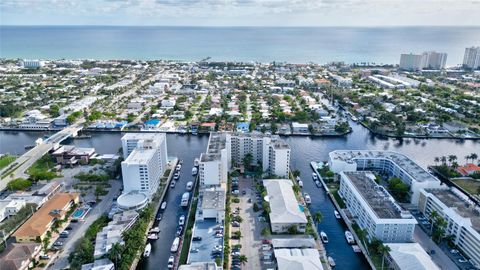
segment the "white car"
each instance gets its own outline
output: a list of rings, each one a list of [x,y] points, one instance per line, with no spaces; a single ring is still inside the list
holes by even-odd
[[[179,218],[179,226],[183,226],[185,223],[185,216],[183,215],[182,214]]]
[[[173,269],[174,265],[174,263],[175,259],[173,255],[169,257],[168,262],[168,266],[167,264],[168,269]]]

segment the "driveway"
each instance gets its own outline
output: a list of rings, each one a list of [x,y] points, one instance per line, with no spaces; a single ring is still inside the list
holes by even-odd
[[[430,255],[432,259],[437,265],[441,269],[451,270],[456,269],[460,269],[456,265],[444,252],[436,243],[434,243],[432,239],[417,225],[414,231],[414,240],[420,244],[427,252],[433,250],[434,250],[436,254]]]
[[[119,192],[122,185],[121,181],[115,180],[110,181],[111,186],[107,195],[103,197],[101,202],[91,209],[84,221],[79,221],[69,237],[65,239],[65,243],[62,251],[55,260],[54,264],[49,267],[49,269],[62,269],[68,266],[68,258],[69,254],[73,252],[76,242],[82,237],[83,237],[86,231],[94,221],[98,219],[102,215],[107,213],[111,208],[113,201],[113,199],[117,197]]]

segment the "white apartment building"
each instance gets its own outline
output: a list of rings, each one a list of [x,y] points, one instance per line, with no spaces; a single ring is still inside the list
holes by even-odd
[[[126,159],[122,163],[122,172],[124,189],[122,193],[126,194],[135,191],[139,191],[151,196],[159,187],[160,179],[164,172],[167,164],[167,153],[166,138],[165,134],[155,133],[127,133],[122,139],[123,152]]]
[[[200,157],[199,168],[199,175],[200,185],[203,187],[218,186],[227,182],[228,172],[229,167],[228,164],[228,160],[229,144],[226,138],[226,133],[211,133],[210,136],[206,153],[202,153]]]
[[[25,200],[17,199],[10,199],[6,199],[0,200],[0,222],[1,222],[5,219],[10,217],[16,215],[16,213],[26,206],[26,202]]]
[[[406,184],[410,186],[410,193],[409,195],[411,203],[417,204],[421,188],[437,188],[441,186],[441,182],[435,177],[429,173],[405,155],[391,151],[363,150],[337,150],[329,153],[329,160],[328,164],[330,169],[335,173],[357,171],[363,171],[367,170],[374,171],[393,177],[398,177]]]
[[[269,215],[271,226],[271,231],[274,233],[286,233],[291,226],[295,226],[298,232],[304,233],[307,225],[307,219],[300,205],[295,196],[293,189],[293,183],[288,179],[270,179],[266,180],[263,180],[263,184],[266,188],[268,200],[271,211]]]
[[[217,223],[223,223],[225,218],[225,213],[226,193],[224,189],[211,189],[205,189],[200,192],[199,198],[199,202],[198,208],[203,211],[198,211],[195,220],[215,219]]]
[[[39,60],[29,60],[25,59],[21,61],[21,64],[23,68],[32,69],[40,68],[44,66],[44,62]]]
[[[384,242],[395,243],[412,242],[415,225],[417,221],[408,211],[404,211],[395,201],[393,197],[387,192],[383,186],[379,185],[375,182],[375,176],[370,172],[340,172],[341,179],[340,184],[339,194],[345,201],[347,208],[360,228],[367,230],[369,239],[376,238]]]
[[[229,159],[228,167],[231,167],[233,163],[238,165],[243,163],[244,158],[247,154],[251,154],[252,158],[252,165],[256,165],[261,164],[264,172],[281,177],[288,178],[290,171],[290,148],[286,142],[282,140],[277,136],[269,136],[261,134],[239,133],[232,134],[226,134],[229,147]]]
[[[445,68],[446,63],[447,55],[446,53],[440,53],[433,51],[429,51],[422,54],[412,54],[414,53],[406,54],[401,54],[400,59],[400,63],[399,68],[403,70],[417,71],[424,69],[441,69]]]
[[[480,47],[469,47],[471,48],[466,48],[465,51],[463,62],[463,66],[470,69],[479,69],[480,67]]]
[[[469,200],[467,196],[463,194],[459,191],[453,188],[426,189],[421,191],[418,203],[419,210],[428,218],[431,212],[435,211],[443,217],[447,223],[446,230],[446,235],[454,235],[454,242],[462,252],[468,256],[476,267],[480,267],[480,206]]]

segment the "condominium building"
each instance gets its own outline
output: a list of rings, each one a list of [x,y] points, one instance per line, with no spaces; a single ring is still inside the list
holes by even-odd
[[[447,57],[447,53],[440,53],[433,51],[429,51],[421,54],[415,54],[411,53],[407,54],[401,54],[400,59],[400,63],[399,68],[403,70],[417,71],[424,69],[441,69],[445,68]]]
[[[480,67],[480,47],[468,47],[470,48],[466,48],[465,51],[463,62],[463,66],[470,69],[479,69]]]
[[[227,183],[228,171],[229,168],[228,163],[229,142],[227,140],[225,133],[211,133],[208,144],[206,153],[202,153],[200,157],[199,168],[199,176],[200,184],[202,187],[217,186]]]
[[[408,211],[403,210],[395,201],[391,195],[387,192],[383,186],[379,185],[375,182],[375,176],[370,172],[340,172],[341,179],[340,184],[339,194],[345,201],[347,208],[360,228],[367,230],[369,238],[376,238],[384,242],[397,243],[409,242],[413,241],[413,236],[416,220]]]
[[[329,153],[329,169],[336,173],[355,171],[375,171],[386,175],[390,177],[397,177],[410,187],[409,197],[411,202],[417,204],[421,188],[437,188],[441,186],[441,182],[435,177],[429,173],[405,155],[396,152],[390,151],[364,150],[337,150]]]
[[[122,193],[126,194],[135,191],[140,191],[150,196],[155,193],[158,188],[160,181],[160,179],[164,172],[167,165],[167,153],[166,138],[165,134],[153,133],[144,133],[140,134],[136,133],[130,133],[122,137],[122,143],[125,160],[122,163],[122,172],[124,189]]]
[[[415,54],[409,53],[411,54],[401,54],[400,59],[400,63],[399,68],[403,70],[416,71],[421,70],[422,68],[422,55]]]
[[[296,228],[296,231],[303,233],[306,229],[307,219],[293,192],[293,183],[288,179],[269,179],[267,180],[263,180],[263,184],[266,189],[271,211],[269,215],[271,226],[271,231],[274,233],[286,233],[292,226]]]
[[[40,68],[44,66],[44,62],[39,60],[27,60],[25,59],[21,61],[21,63],[22,67],[28,69],[33,69]]]
[[[465,195],[456,189],[452,188],[439,188],[435,189],[426,189],[421,191],[418,203],[419,210],[427,217],[434,211],[444,218],[447,223],[445,231],[447,235],[453,235],[453,241],[464,254],[468,256],[476,267],[480,267],[480,207],[473,202]]]
[[[286,142],[282,140],[277,136],[269,136],[261,134],[253,134],[235,133],[233,134],[227,134],[227,140],[229,143],[230,148],[229,155],[229,166],[243,164],[245,156],[249,154],[252,156],[251,165],[262,165],[263,171],[273,175],[280,177],[288,178],[290,171],[290,148]]]

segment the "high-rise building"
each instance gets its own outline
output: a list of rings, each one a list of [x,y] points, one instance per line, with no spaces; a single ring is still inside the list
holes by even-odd
[[[125,159],[122,163],[122,172],[124,189],[123,193],[128,193],[132,191],[138,191],[146,194],[150,197],[159,187],[160,179],[164,172],[168,161],[167,157],[166,134],[154,133],[128,133],[122,137],[122,141],[123,151]]]
[[[40,68],[44,66],[44,62],[39,60],[27,60],[25,59],[21,61],[21,63],[22,67],[28,69],[35,69]]]
[[[235,133],[226,135],[229,142],[230,149],[229,154],[230,167],[232,163],[239,165],[244,163],[244,159],[248,154],[252,156],[251,165],[256,165],[261,164],[263,171],[279,177],[288,178],[290,170],[290,148],[286,142],[282,140],[277,136],[270,136],[261,134],[243,133]]]
[[[228,164],[228,148],[229,148],[225,133],[211,133],[208,144],[206,153],[202,153],[200,157],[199,168],[199,179],[201,187],[214,187],[219,186],[227,182],[228,172],[229,167]]]
[[[466,47],[463,61],[463,65],[465,68],[474,69],[479,69],[480,67],[480,47],[469,47],[471,48],[467,48]]]
[[[399,68],[403,70],[416,71],[421,70],[422,68],[422,55],[420,55],[409,53],[411,54],[401,54]]]
[[[429,52],[424,52],[422,55],[422,69],[432,69],[437,70],[444,69],[446,64],[447,57],[447,53],[440,53],[433,51],[427,51]]]
[[[447,55],[446,53],[440,53],[433,51],[429,51],[422,54],[412,54],[414,53],[406,54],[401,54],[399,68],[403,70],[416,71],[424,69],[441,69],[445,68],[446,63]]]

